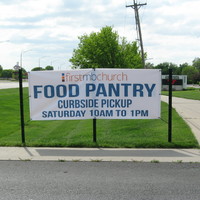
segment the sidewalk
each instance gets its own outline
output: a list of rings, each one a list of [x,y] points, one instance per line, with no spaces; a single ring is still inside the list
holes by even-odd
[[[185,99],[181,98],[173,97],[172,100],[172,105],[176,110],[179,114],[186,122],[190,127],[196,138],[199,144],[200,144],[200,101],[196,100]],[[161,96],[161,100],[168,103],[168,96]]]
[[[0,147],[0,160],[29,161],[59,161],[57,162],[71,161],[75,162],[82,161],[98,162],[103,161],[121,161],[142,162],[178,162],[176,163],[185,162],[200,162],[200,149],[116,149],[100,148],[102,149],[96,148],[49,148],[19,147]]]

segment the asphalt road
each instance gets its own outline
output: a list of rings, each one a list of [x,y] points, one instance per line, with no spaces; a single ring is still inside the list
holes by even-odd
[[[143,200],[200,200],[200,163],[146,163],[124,162],[67,162],[21,161],[0,161],[0,200],[7,200],[72,200]]]
[[[19,88],[19,83],[16,81],[12,81],[14,82],[4,80],[0,80],[0,89],[16,88]],[[23,82],[23,87],[28,87],[28,82]]]

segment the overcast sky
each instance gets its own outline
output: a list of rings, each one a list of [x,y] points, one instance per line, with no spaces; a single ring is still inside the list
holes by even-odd
[[[61,69],[70,69],[69,57],[71,58],[73,50],[79,44],[78,36],[91,33],[93,31],[98,31],[105,26],[113,26],[120,36],[125,36],[129,41],[133,41],[137,39],[135,27],[134,9],[125,7],[127,5],[133,4],[133,0],[40,0],[0,0],[0,64],[4,69],[13,67],[16,63],[20,61],[20,56],[22,51],[23,67],[28,71],[35,67],[39,66],[44,67],[48,65],[53,65],[56,70]],[[181,64],[187,62],[190,64],[195,57],[200,57],[200,16],[199,12],[200,4],[199,0],[142,0],[137,3],[147,3],[147,5],[141,7],[139,11],[140,15],[143,39],[144,45],[144,49],[148,56],[149,62],[156,64],[163,62],[172,62],[176,64]]]

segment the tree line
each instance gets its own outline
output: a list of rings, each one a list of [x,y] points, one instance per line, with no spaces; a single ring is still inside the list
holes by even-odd
[[[176,75],[187,75],[187,80],[188,84],[200,84],[200,58],[198,57],[192,61],[192,65],[187,64],[189,63],[185,63],[178,65],[177,65],[173,63],[167,62],[161,63],[155,66],[153,64],[149,63],[145,64],[147,65],[147,68],[157,69],[161,69],[162,70],[162,74],[164,75],[168,74],[168,70],[170,67],[173,71],[173,74]]]
[[[16,79],[17,81],[18,77],[18,70],[10,69],[3,69],[3,68],[0,64],[0,78],[3,79]],[[47,66],[44,68],[40,67],[36,67],[31,70],[32,71],[41,71],[50,70],[54,70],[54,67],[52,66]],[[27,79],[28,78],[28,74],[26,70],[23,67],[22,71],[23,79]]]
[[[142,62],[141,53],[138,46],[136,41],[130,42],[129,43],[125,37],[120,37],[118,33],[110,26],[102,27],[99,32],[93,32],[89,34],[85,34],[79,37],[79,43],[77,48],[73,50],[72,57],[68,60],[72,63],[71,68],[73,69],[96,68],[139,68],[137,69],[143,68]],[[163,75],[168,74],[168,69],[171,68],[173,69],[173,75],[187,75],[189,84],[195,84],[200,83],[200,57],[195,57],[191,65],[184,63],[179,65],[169,62],[164,62],[157,65],[150,63],[146,63],[145,66],[148,69],[161,69]],[[4,71],[2,66],[0,66],[0,78],[8,78],[17,77],[17,71],[10,69],[5,69]],[[34,68],[30,71],[53,70],[53,66],[48,66],[44,68],[38,67]],[[23,76],[27,75],[26,71],[23,69]],[[147,57],[147,54],[144,55]]]

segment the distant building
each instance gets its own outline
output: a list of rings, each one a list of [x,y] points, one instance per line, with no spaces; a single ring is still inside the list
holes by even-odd
[[[187,75],[173,75],[172,78],[172,88],[173,90],[177,90],[179,91],[187,88]],[[169,75],[162,75],[162,90],[164,91],[168,90],[169,80]]]

